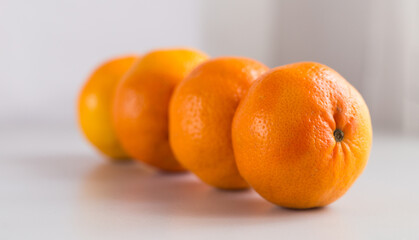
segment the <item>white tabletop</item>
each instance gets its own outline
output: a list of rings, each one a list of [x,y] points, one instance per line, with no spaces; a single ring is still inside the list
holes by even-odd
[[[163,174],[138,164],[112,164],[96,153],[84,140],[75,128],[65,130],[53,127],[21,128],[8,127],[0,131],[0,240],[23,239],[175,239],[369,239],[419,239],[419,139],[375,134],[372,154],[365,171],[346,195],[328,207],[302,211],[289,210],[274,206],[261,198],[253,191],[222,191],[206,186],[190,174]]]

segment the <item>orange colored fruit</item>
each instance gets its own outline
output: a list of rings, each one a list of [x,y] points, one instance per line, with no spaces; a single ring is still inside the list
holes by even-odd
[[[87,80],[82,89],[79,95],[78,102],[78,113],[79,121],[82,131],[89,142],[97,148],[101,152],[110,158],[119,159],[124,159],[129,157],[122,148],[116,136],[112,123],[112,116],[111,112],[113,95],[117,84],[132,65],[137,57],[135,56],[127,56],[109,60],[97,68]]]
[[[197,65],[207,59],[206,55],[198,51],[189,49],[164,49],[150,52],[137,62],[119,85],[117,89],[114,101],[113,115],[114,123],[118,138],[127,152],[134,158],[160,169],[168,171],[181,171],[185,169],[178,163],[173,154],[169,144],[168,121],[168,111],[169,101],[176,85]]]
[[[260,195],[271,202],[284,207],[301,209],[325,206],[336,200],[346,192],[362,172],[367,162],[372,142],[372,128],[368,109],[361,95],[340,75],[332,69],[324,65],[310,62],[302,62],[283,66],[273,69],[253,84],[239,106],[233,121],[232,136],[237,165],[242,176]]]
[[[231,139],[231,123],[236,109],[240,100],[246,93],[252,81],[269,69],[259,62],[247,58],[229,57],[223,57],[207,61],[199,66],[181,82],[174,92],[170,105],[170,142],[176,157],[183,166],[198,176],[201,180],[215,187],[226,189],[239,189],[246,188],[249,186],[240,175],[235,162]]]

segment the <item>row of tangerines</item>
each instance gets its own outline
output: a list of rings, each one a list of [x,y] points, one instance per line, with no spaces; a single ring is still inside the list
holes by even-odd
[[[336,200],[346,192],[363,170],[367,161],[372,141],[372,130],[368,109],[360,94],[339,74],[327,66],[311,62],[296,63],[269,69],[258,61],[241,57],[222,57],[210,59],[202,52],[191,49],[164,49],[152,51],[142,56],[129,56],[110,60],[99,67],[89,78],[82,89],[78,103],[80,124],[87,139],[103,153],[114,159],[133,158],[165,171],[191,171],[204,182],[218,188],[227,189],[242,189],[251,186],[264,198],[278,205],[291,208],[308,208],[324,206]]]

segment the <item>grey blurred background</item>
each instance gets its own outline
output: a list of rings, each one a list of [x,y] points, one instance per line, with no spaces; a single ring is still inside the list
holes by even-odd
[[[202,50],[213,56],[229,55],[248,56],[261,61],[271,67],[298,61],[317,61],[330,66],[338,71],[360,91],[370,108],[374,130],[400,133],[419,136],[419,0],[357,0],[347,1],[325,0],[279,0],[164,0],[147,1],[131,0],[108,1],[92,0],[81,1],[25,0],[0,0],[0,123],[2,127],[46,125],[69,129],[76,127],[76,114],[75,103],[79,89],[93,68],[107,58],[130,53],[143,53],[153,48],[176,46],[191,46]]]

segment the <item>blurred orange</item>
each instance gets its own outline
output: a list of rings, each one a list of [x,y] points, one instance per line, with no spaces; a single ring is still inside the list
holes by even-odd
[[[170,171],[182,171],[185,169],[176,161],[169,144],[168,121],[168,108],[173,89],[186,75],[200,63],[207,59],[206,55],[196,50],[188,49],[165,49],[153,51],[147,54],[139,61],[134,66],[117,88],[113,111],[113,116],[115,127],[118,137],[126,151],[134,158],[163,170]]]
[[[207,61],[198,67],[179,84],[173,95],[170,106],[170,142],[177,158],[183,166],[197,175],[201,180],[215,187],[226,189],[237,189],[246,188],[249,186],[240,175],[237,169],[233,152],[231,140],[231,125],[234,114],[241,97],[245,95],[252,81],[268,70],[266,66],[252,59],[235,57],[223,57]]]
[[[111,111],[114,92],[117,85],[123,76],[133,64],[137,57],[135,56],[126,56],[112,59],[99,66],[87,80],[80,93],[78,100],[78,110],[79,122],[82,130],[88,141],[92,144],[101,152],[107,156],[114,159],[124,159],[129,157],[122,148],[117,138],[113,128]]]

